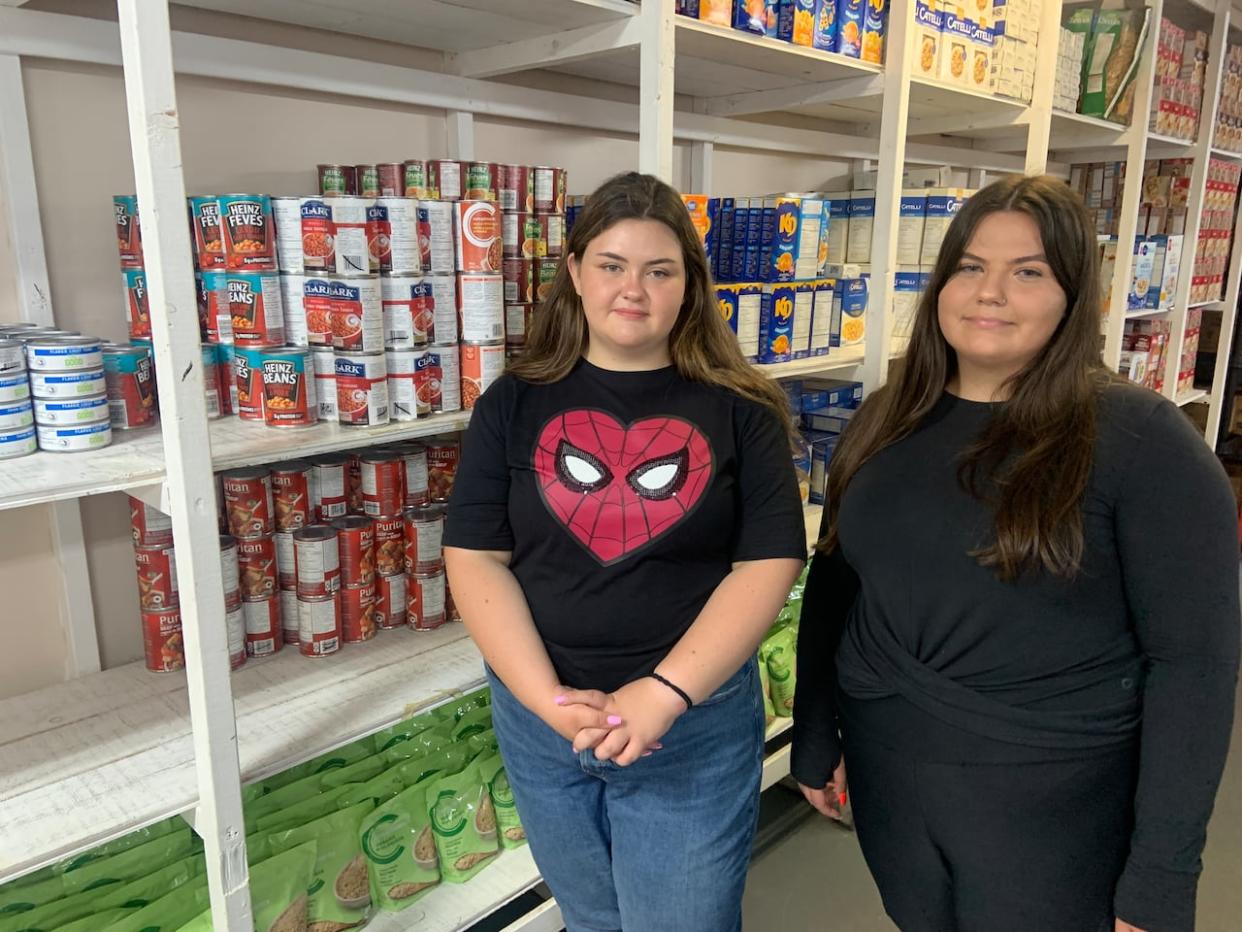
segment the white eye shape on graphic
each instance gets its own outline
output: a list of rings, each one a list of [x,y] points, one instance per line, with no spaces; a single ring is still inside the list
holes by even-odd
[[[677,476],[680,466],[676,461],[655,466],[635,477],[636,484],[643,489],[654,492],[661,490],[670,484]]]
[[[565,454],[563,461],[564,465],[571,477],[579,483],[586,486],[593,485],[603,478],[603,473],[587,460],[572,454]]]
[[[633,469],[626,478],[629,487],[642,498],[653,501],[665,500],[674,497],[685,483],[688,474],[689,458],[688,450],[684,448],[678,452],[651,460]]]
[[[612,474],[607,466],[597,457],[564,440],[560,440],[555,459],[557,476],[563,485],[576,492],[585,493],[598,491],[608,485],[612,480]]]

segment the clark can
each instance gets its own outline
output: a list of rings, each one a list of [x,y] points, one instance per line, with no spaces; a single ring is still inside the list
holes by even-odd
[[[141,428],[155,423],[157,415],[154,366],[150,354],[145,347],[120,344],[105,344],[102,348],[102,358],[107,392],[109,414],[114,428],[121,429]],[[204,377],[205,391],[210,385],[206,365],[204,365]],[[212,359],[214,371],[214,348],[210,348]],[[204,348],[204,358],[209,350]]]
[[[188,198],[191,224],[193,231],[196,264],[200,272],[226,268],[225,256],[218,198],[214,195],[208,196],[196,196]]]
[[[338,351],[335,360],[335,378],[337,390],[338,419],[341,424],[364,426],[375,426],[389,423],[389,402],[387,388],[386,361],[383,352],[373,353]]]
[[[372,583],[375,578],[375,533],[373,520],[364,516],[348,515],[334,520],[330,523],[337,531],[342,586],[346,588],[355,587]]]
[[[282,625],[282,600],[279,595],[263,600],[241,603],[245,640],[245,653],[248,657],[257,658],[273,655],[282,648],[284,641]]]
[[[429,276],[424,279],[430,286],[432,316],[431,343],[446,345],[457,343],[460,336],[457,305],[457,275],[446,276]]]
[[[152,335],[149,302],[144,269],[124,269],[121,274],[127,314],[128,331],[131,338],[149,339]]]
[[[304,270],[303,253],[301,203],[304,198],[293,196],[272,197],[273,218],[275,223],[278,267],[281,273],[302,274]]]
[[[225,267],[230,270],[276,270],[275,232],[270,197],[265,194],[226,194],[218,197],[220,219],[225,257]]]
[[[495,202],[478,200],[456,202],[453,209],[454,239],[458,272],[493,272],[498,273],[502,270],[503,250],[500,213]]]
[[[177,609],[141,613],[146,668],[151,672],[166,673],[183,669],[185,665],[181,618]]]
[[[311,347],[311,357],[314,374],[319,415],[321,420],[336,422],[338,418],[337,395],[335,372],[335,351],[330,347]]]
[[[457,279],[457,308],[461,340],[466,343],[486,343],[504,340],[504,281],[501,275],[484,273],[460,273]]]
[[[418,201],[412,198],[392,196],[379,197],[367,211],[367,235],[372,271],[416,274],[422,272],[421,251],[419,240]]]
[[[332,215],[332,222],[334,237],[335,271],[340,274],[355,275],[365,275],[372,271],[367,235],[367,212],[373,201],[361,196],[332,197],[329,202]]]
[[[263,402],[264,394],[262,375],[263,369],[263,348],[234,347],[234,368],[237,391],[237,416],[244,420],[263,422],[265,419]]]
[[[265,424],[275,427],[301,427],[315,425],[318,420],[318,406],[315,393],[316,386],[309,349],[301,347],[286,347],[278,349],[265,350],[262,355],[263,405]]]
[[[406,577],[403,573],[389,576],[376,576],[375,581],[376,596],[375,603],[375,621],[377,629],[392,629],[404,627],[407,621],[407,592]]]
[[[299,598],[312,599],[329,595],[340,588],[341,578],[337,532],[335,527],[323,523],[305,527],[293,532],[296,578],[296,586]]]
[[[230,320],[235,346],[281,346],[285,341],[284,313],[279,273],[272,271],[230,271],[224,274]]]
[[[445,575],[442,570],[435,573],[407,576],[407,627],[417,631],[425,631],[434,630],[446,623],[445,586]]]
[[[332,342],[335,349],[359,352],[382,352],[384,345],[384,326],[380,280],[378,276],[369,276],[364,278],[334,279],[330,286],[331,306]]]
[[[311,347],[324,346],[331,347],[333,343],[333,293],[334,278],[327,276],[307,274],[303,279],[303,310],[306,319],[307,341]]]
[[[341,605],[339,592],[319,600],[298,599],[298,610],[299,626],[298,641],[301,654],[310,657],[320,657],[336,653],[340,649],[342,630]]]
[[[385,274],[381,280],[381,289],[385,347],[392,349],[408,349],[430,343],[434,324],[434,301],[431,283],[418,275],[393,274]]]
[[[361,643],[374,638],[377,632],[375,616],[376,586],[373,582],[362,586],[344,589],[340,592],[342,624],[342,639],[344,643]]]
[[[271,469],[270,479],[274,508],[274,526],[277,531],[293,531],[314,523],[314,507],[311,500],[312,468],[309,462],[302,460],[293,460],[274,465]]]
[[[490,343],[466,343],[461,346],[461,399],[463,408],[469,410],[473,408],[480,397],[503,373],[505,365],[505,346],[503,342]]]

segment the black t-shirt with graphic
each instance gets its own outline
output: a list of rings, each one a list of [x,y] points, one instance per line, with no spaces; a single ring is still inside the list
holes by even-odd
[[[788,442],[778,418],[766,408],[724,390],[682,379],[673,367],[639,372],[611,372],[581,361],[564,380],[542,386],[503,376],[479,399],[466,435],[445,531],[445,545],[466,549],[512,551],[510,567],[519,582],[556,671],[565,686],[611,691],[652,671],[685,632],[735,562],[771,558],[805,558],[805,527]]]

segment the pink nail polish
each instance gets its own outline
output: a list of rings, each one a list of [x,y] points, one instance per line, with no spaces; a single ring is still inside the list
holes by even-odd
[[[566,695],[559,695],[554,698],[555,703],[559,706],[564,706],[568,701]]]
[[[651,751],[646,751],[648,752],[644,752],[641,756],[645,758],[645,757],[649,757],[652,756],[653,752]]]
[[[652,745],[652,750],[658,750],[663,749],[664,746],[660,743],[656,743]]]
[[[613,726],[618,726],[622,724],[624,720],[620,717],[615,715],[609,715],[606,720],[608,725]]]

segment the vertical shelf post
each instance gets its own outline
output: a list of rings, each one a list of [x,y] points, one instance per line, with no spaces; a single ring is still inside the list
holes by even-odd
[[[1028,175],[1038,175],[1046,172],[1051,132],[1051,125],[1062,9],[1062,0],[1044,0],[1040,20],[1040,40],[1038,44],[1033,97],[1028,110],[1029,118],[1024,172]]]
[[[675,181],[673,175],[675,64],[674,60],[676,31],[674,0],[643,0],[638,15],[641,21],[639,104],[639,171],[654,175],[672,185]]]

